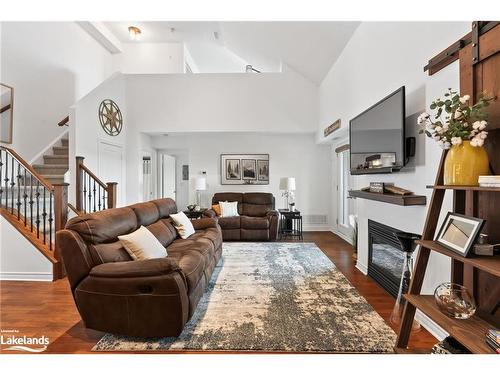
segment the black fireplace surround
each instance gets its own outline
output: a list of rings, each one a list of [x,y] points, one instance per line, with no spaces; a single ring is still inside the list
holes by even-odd
[[[404,253],[401,248],[401,245],[394,233],[399,231],[399,230],[377,222],[372,220],[368,220],[368,244],[369,248],[368,275],[371,277],[381,286],[394,297],[397,297],[401,277],[404,258]]]

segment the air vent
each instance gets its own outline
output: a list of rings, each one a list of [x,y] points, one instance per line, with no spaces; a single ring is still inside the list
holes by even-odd
[[[328,224],[327,215],[303,215],[303,222],[304,224],[313,225],[321,225]]]

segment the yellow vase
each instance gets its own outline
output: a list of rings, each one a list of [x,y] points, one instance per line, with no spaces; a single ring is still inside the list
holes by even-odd
[[[481,175],[489,175],[489,164],[488,155],[484,147],[474,147],[470,145],[470,141],[463,141],[462,145],[453,145],[448,152],[446,156],[444,168],[444,185],[463,185],[478,186],[478,177]]]

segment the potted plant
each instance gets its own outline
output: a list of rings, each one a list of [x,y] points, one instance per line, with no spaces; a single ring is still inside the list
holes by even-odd
[[[436,112],[432,115],[424,111],[418,118],[417,123],[421,127],[420,132],[435,140],[442,149],[448,150],[445,161],[444,170],[444,184],[449,185],[478,185],[478,176],[489,174],[489,165],[488,156],[483,146],[488,134],[486,130],[488,124],[485,109],[493,99],[480,94],[476,103],[471,105],[469,95],[460,96],[458,92],[448,89],[443,99],[439,98],[431,103],[430,109]]]

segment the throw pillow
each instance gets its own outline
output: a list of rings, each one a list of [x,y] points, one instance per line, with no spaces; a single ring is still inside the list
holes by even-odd
[[[214,212],[215,212],[217,216],[221,216],[221,209],[219,204],[215,204],[217,205],[212,205],[212,208]]]
[[[142,226],[138,230],[126,235],[118,236],[118,238],[126,250],[133,260],[141,260],[166,257],[168,255],[166,249],[152,233],[148,229]]]
[[[219,203],[221,210],[221,217],[230,217],[239,216],[238,211],[238,202],[219,202]]]
[[[174,226],[182,239],[186,239],[190,236],[195,233],[195,231],[191,221],[182,211],[176,214],[171,214],[170,216],[174,223]]]

